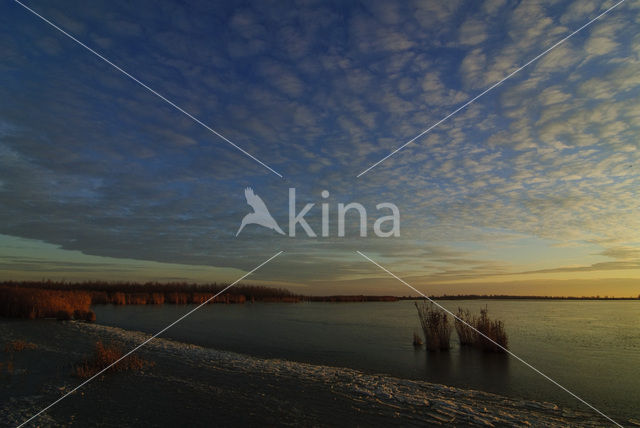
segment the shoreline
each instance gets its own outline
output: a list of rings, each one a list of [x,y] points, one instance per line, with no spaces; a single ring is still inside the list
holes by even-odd
[[[271,393],[270,399],[288,402],[277,411],[279,418],[288,417],[303,425],[335,425],[330,420],[312,422],[304,418],[316,411],[331,413],[331,406],[349,415],[349,409],[356,409],[359,416],[372,417],[371,421],[394,421],[398,423],[439,425],[458,424],[481,426],[524,426],[528,425],[563,426],[602,426],[608,422],[594,412],[560,407],[552,403],[511,398],[492,393],[382,375],[366,373],[353,369],[310,364],[279,359],[268,359],[209,348],[157,337],[139,350],[143,357],[158,362],[157,366],[142,373],[105,374],[104,380],[97,379],[90,383],[82,393],[98,390],[110,379],[145,379],[144,382],[173,385],[173,390],[179,385],[198,386],[201,390],[195,399],[203,399],[213,393],[246,398],[241,392],[250,383],[255,394],[263,387],[270,388],[284,383],[296,385],[299,389],[318,391],[317,397],[328,396],[319,403],[303,403],[306,414],[290,414],[289,407],[295,407],[296,400],[305,401],[300,396],[278,397],[280,387]],[[149,337],[146,333],[101,325],[70,321],[61,323],[50,322],[65,329],[59,333],[88,345],[97,339],[120,342],[130,349]],[[67,375],[65,385],[49,384],[43,389],[49,392],[31,401],[31,408],[43,407],[65,391],[80,383],[79,379]],[[70,352],[31,340],[40,346],[77,359],[81,352]],[[41,422],[42,426],[50,418],[56,426],[61,409],[53,409]],[[11,412],[10,421],[17,422],[30,411]],[[156,391],[159,400],[170,399],[171,395]],[[19,325],[15,323],[1,323],[3,334],[8,327]],[[121,382],[113,386],[116,392],[119,387],[134,388]],[[215,377],[215,381],[203,382],[209,375]],[[79,391],[68,398],[69,402],[74,401]],[[622,422],[634,425],[638,422],[630,420]],[[273,405],[269,405],[267,412],[273,412]],[[185,370],[185,377],[177,375]]]

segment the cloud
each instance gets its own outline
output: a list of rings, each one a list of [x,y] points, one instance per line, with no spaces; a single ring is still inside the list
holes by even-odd
[[[266,62],[261,67],[261,72],[265,75],[267,83],[273,84],[277,88],[287,95],[294,97],[300,96],[304,90],[304,83],[294,74],[278,63],[272,62]]]
[[[485,23],[476,19],[469,19],[461,25],[460,30],[459,39],[461,44],[466,45],[477,45],[481,43],[486,40],[488,36],[487,31],[487,27]]]
[[[604,256],[616,259],[625,260],[636,259],[640,259],[640,248],[628,246],[620,246],[608,248],[599,254]]]
[[[640,262],[636,261],[631,262],[627,261],[620,262],[603,262],[585,266],[562,267],[550,269],[543,269],[535,271],[523,272],[523,274],[530,274],[534,273],[538,274],[547,273],[570,273],[583,272],[604,271],[635,270],[640,269]]]
[[[616,11],[464,109],[358,180],[355,175],[415,136],[585,22],[604,7],[598,2],[553,3],[549,2],[420,2],[402,3],[377,2],[340,7],[304,1],[295,8],[258,4],[213,8],[207,3],[176,4],[72,3],[65,7],[36,1],[33,7],[254,155],[285,174],[286,181],[271,176],[261,166],[33,17],[12,7],[0,20],[3,84],[0,93],[0,233],[53,243],[68,251],[113,258],[248,270],[277,250],[284,249],[288,256],[258,275],[285,281],[351,281],[372,274],[353,255],[357,248],[381,255],[408,274],[449,280],[541,270],[514,256],[528,253],[525,244],[508,247],[518,235],[545,242],[541,247],[572,241],[571,254],[590,252],[579,268],[632,270],[631,250],[615,249],[640,240],[637,197],[640,112],[635,15]],[[370,207],[387,200],[402,207],[402,239],[286,240],[255,228],[239,240],[232,237],[248,208],[241,193],[249,185],[265,198],[279,223],[287,223],[287,187],[297,187],[302,202],[320,203],[320,190],[331,190],[331,203],[358,201]],[[550,260],[540,251],[543,269],[564,269],[577,263],[568,255]],[[22,259],[24,270],[38,261]]]
[[[365,53],[369,52],[386,51],[404,51],[409,49],[414,46],[414,42],[401,32],[380,25],[374,21],[361,17],[356,17],[351,24],[351,33],[358,50]]]

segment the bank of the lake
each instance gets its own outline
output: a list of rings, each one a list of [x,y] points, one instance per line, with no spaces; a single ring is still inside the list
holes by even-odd
[[[489,393],[382,375],[368,374],[357,370],[254,357],[158,338],[139,351],[143,357],[154,361],[157,365],[143,372],[114,373],[91,382],[47,412],[38,422],[38,426],[112,426],[125,424],[129,426],[162,426],[191,425],[195,426],[286,425],[309,426],[380,425],[421,426],[447,424],[493,426],[601,426],[606,423],[589,412],[558,408],[556,404],[509,398]],[[38,348],[15,354],[14,374],[2,378],[2,424],[15,425],[75,386],[80,381],[70,375],[72,364],[87,354],[95,340],[115,340],[131,347],[148,337],[143,333],[99,325],[73,322],[2,320],[0,329],[3,342],[17,338],[36,344]]]

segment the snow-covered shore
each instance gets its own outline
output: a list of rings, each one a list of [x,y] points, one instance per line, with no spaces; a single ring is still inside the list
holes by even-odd
[[[201,408],[200,400],[205,403],[214,402],[218,405],[251,410],[251,423],[264,419],[265,423],[311,426],[338,426],[346,424],[385,425],[396,423],[400,425],[512,426],[607,426],[609,422],[593,412],[564,409],[550,403],[515,399],[489,393],[382,375],[369,374],[351,369],[308,364],[277,359],[265,359],[158,338],[151,341],[138,351],[145,357],[159,363],[145,373],[121,374],[92,382],[85,387],[86,397],[79,391],[39,421],[40,425],[57,426],[81,420],[89,421],[99,410],[93,397],[100,396],[103,406],[119,407],[127,395],[152,397],[139,411],[148,410],[153,403],[166,402]],[[81,322],[52,323],[44,328],[53,332],[51,336],[35,335],[31,324],[13,323],[0,325],[0,330],[6,339],[19,336],[39,344],[41,352],[77,362],[96,340],[110,341],[114,340],[132,348],[149,337],[146,333]],[[46,379],[37,396],[24,394],[0,407],[10,425],[20,421],[77,384],[79,380],[69,376],[67,371],[56,380]],[[245,420],[234,415],[223,417],[220,410],[216,410],[221,425],[236,425]],[[130,407],[125,425],[138,425],[132,415],[138,407]],[[191,424],[202,425],[211,417],[199,419],[194,414]],[[152,425],[165,425],[160,415]],[[74,341],[75,349],[62,345]],[[104,419],[96,419],[98,425],[104,424]],[[636,421],[621,421],[627,426]],[[112,412],[105,417],[116,418]]]
[[[204,368],[222,368],[243,373],[247,375],[270,374],[274,376],[291,377],[304,381],[326,384],[339,394],[349,395],[376,405],[388,406],[402,410],[416,411],[425,422],[440,424],[457,423],[489,426],[501,425],[565,426],[573,424],[584,426],[601,426],[607,422],[593,414],[558,408],[554,403],[516,400],[485,392],[457,388],[425,382],[403,379],[382,375],[367,374],[351,369],[308,364],[277,359],[264,359],[158,338],[145,345],[155,351],[171,355],[185,363]],[[133,346],[149,337],[143,333],[93,324],[76,323],[75,328],[86,331],[98,331],[103,336],[108,336]]]

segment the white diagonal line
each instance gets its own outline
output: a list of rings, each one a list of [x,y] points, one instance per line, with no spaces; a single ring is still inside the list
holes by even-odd
[[[611,11],[618,6],[627,0],[620,0],[620,1],[562,39],[523,65],[473,98],[426,129],[419,134],[408,141],[357,175],[357,179],[404,148],[432,130],[480,98],[519,72],[551,51]]]
[[[622,428],[623,426],[618,423],[608,416],[551,378],[521,358],[486,335],[459,317],[449,310],[427,296],[393,273],[366,255],[359,251],[355,251],[360,255],[393,277],[437,306],[442,310],[449,314],[455,319],[461,322],[482,336],[537,373],[589,407],[614,424]]]
[[[44,408],[39,411],[28,419],[21,423],[18,427],[19,428],[25,425],[79,389],[127,357],[132,354],[152,340],[160,335],[207,304],[216,297],[224,292],[278,256],[283,253],[283,251],[279,251],[268,259],[260,264],[214,295],[162,329],[129,351],[121,357],[86,380]]]
[[[282,179],[284,177],[272,168],[242,148],[237,145],[226,137],[185,110],[164,96],[118,66],[99,53],[82,42],[49,20],[22,3],[18,0],[13,0],[18,4],[81,46],[98,57],[123,74],[182,113],[232,146]]]

